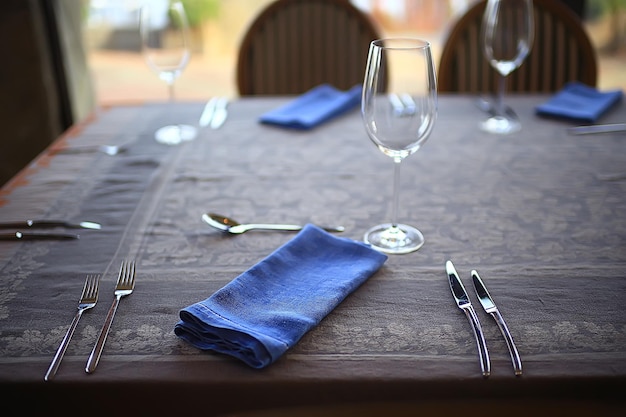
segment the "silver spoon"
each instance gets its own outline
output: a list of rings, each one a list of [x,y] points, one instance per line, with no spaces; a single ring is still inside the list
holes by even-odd
[[[234,234],[240,234],[253,229],[263,230],[299,231],[304,227],[300,225],[282,224],[241,224],[234,220],[218,214],[212,213],[206,213],[202,215],[202,220],[211,226],[220,230]],[[343,232],[345,227],[339,226],[337,227],[323,227],[323,229],[329,232]]]
[[[122,145],[101,145],[98,147],[98,151],[106,154],[110,156],[114,156],[118,154],[126,151],[126,148]]]

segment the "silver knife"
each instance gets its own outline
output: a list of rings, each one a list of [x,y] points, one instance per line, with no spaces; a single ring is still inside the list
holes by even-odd
[[[214,116],[216,105],[218,101],[218,97],[212,97],[207,103],[204,108],[199,121],[199,127],[205,127],[209,125]]]
[[[476,340],[481,365],[482,375],[487,378],[490,374],[490,361],[485,339],[483,333],[478,317],[470,301],[467,293],[451,261],[446,261],[446,271],[448,275],[450,287],[458,307],[463,311],[471,324]]]
[[[475,290],[480,302],[487,313],[492,315],[505,339],[510,353],[514,369],[515,375],[518,376],[522,374],[522,366],[520,356],[507,326],[503,318],[477,272],[478,271],[472,270],[471,274]]]
[[[79,239],[79,235],[74,234],[62,233],[48,233],[26,232],[22,232],[18,231],[14,233],[0,233],[0,240],[62,240]]]
[[[228,98],[224,97],[220,97],[216,103],[214,113],[212,118],[210,124],[211,129],[217,129],[222,126],[225,121],[227,117],[228,111],[227,113]]]
[[[596,125],[580,126],[572,127],[568,128],[568,133],[575,135],[594,134],[601,133],[622,132],[626,131],[626,123],[618,123],[616,124],[608,124]]]
[[[60,220],[25,220],[27,221],[4,222],[0,224],[0,229],[11,229],[34,228],[53,228],[57,227],[72,228],[97,229],[101,229],[101,225],[97,223],[87,221],[76,223],[72,223]]]

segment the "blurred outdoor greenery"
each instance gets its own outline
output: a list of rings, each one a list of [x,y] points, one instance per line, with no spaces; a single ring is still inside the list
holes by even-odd
[[[621,10],[626,10],[626,0],[587,0],[586,9],[586,15],[587,19],[592,20],[602,17],[608,13],[612,13]]]
[[[181,0],[187,14],[190,26],[193,27],[199,27],[203,22],[217,18],[219,16],[220,4],[223,3],[219,0]]]

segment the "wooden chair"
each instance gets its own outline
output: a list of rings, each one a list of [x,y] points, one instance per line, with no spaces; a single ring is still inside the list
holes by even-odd
[[[522,65],[507,77],[507,91],[520,92],[555,92],[562,88],[565,83],[576,80],[595,87],[597,80],[597,65],[595,51],[577,15],[560,1],[554,0],[534,0],[535,37],[531,52]],[[457,22],[452,28],[443,49],[438,70],[438,88],[440,92],[484,93],[497,91],[498,75],[484,57],[480,41],[480,32],[486,1],[480,1],[470,8]]]
[[[237,66],[237,84],[240,95],[291,95],[300,94],[322,83],[328,83],[339,89],[345,90],[363,81],[369,45],[372,40],[379,38],[378,31],[369,18],[347,0],[278,0],[268,6],[255,19],[244,36],[239,50]]]

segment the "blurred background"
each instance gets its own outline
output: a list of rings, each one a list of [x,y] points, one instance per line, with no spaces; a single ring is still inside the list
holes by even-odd
[[[149,68],[142,57],[138,29],[139,8],[144,2],[165,0],[1,0],[0,5],[0,90],[0,123],[3,127],[3,134],[0,138],[0,185],[4,184],[72,126],[88,117],[100,108],[114,105],[168,100],[167,86]],[[176,100],[205,101],[214,96],[237,97],[236,63],[239,46],[251,22],[272,0],[182,0],[188,14],[191,26],[193,51],[189,65],[175,84]],[[403,35],[422,38],[431,42],[436,64],[451,26],[476,0],[347,0],[370,15],[383,37]],[[566,2],[581,18],[597,53],[598,61],[598,90],[626,89],[626,0],[552,0]]]
[[[140,54],[137,30],[137,8],[142,0],[84,0],[84,37],[90,71],[93,78],[96,99],[101,104],[149,100],[167,100],[167,91],[163,83],[147,67]],[[236,96],[235,72],[238,47],[250,21],[273,0],[183,0],[193,31],[193,55],[188,67],[176,83],[176,93],[178,100],[203,100],[215,95]],[[436,63],[450,25],[476,0],[351,0],[354,4],[369,14],[385,36],[403,35],[420,37],[432,42]],[[626,88],[626,0],[586,0],[572,2],[576,7],[584,3],[583,17],[590,36],[598,51],[599,63],[599,89]]]

